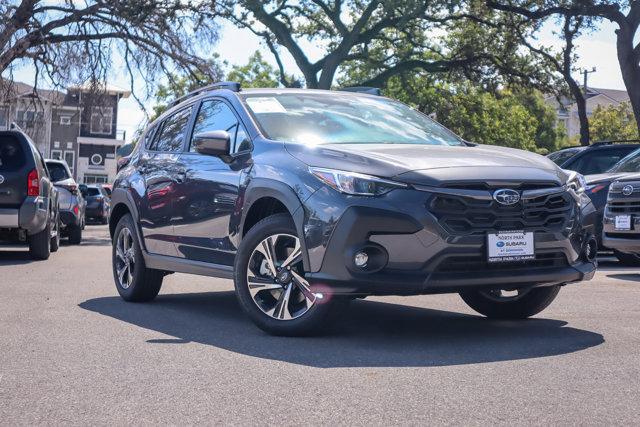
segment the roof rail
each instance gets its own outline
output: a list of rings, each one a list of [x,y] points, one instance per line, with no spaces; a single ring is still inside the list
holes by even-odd
[[[176,99],[169,104],[169,108],[170,108],[182,102],[187,99],[208,91],[223,89],[227,89],[236,92],[240,92],[241,88],[241,84],[237,82],[224,81],[220,82],[217,82],[192,91],[181,97]]]
[[[591,144],[589,145],[595,146],[602,145],[606,145],[618,143],[640,143],[640,139],[621,139],[619,140],[612,140],[598,141]]]
[[[363,86],[359,86],[361,87],[345,87],[338,90],[343,91],[352,92],[365,93],[367,94],[381,96],[381,92],[380,88]]]

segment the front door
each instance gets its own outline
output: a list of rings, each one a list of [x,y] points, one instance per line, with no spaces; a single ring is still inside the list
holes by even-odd
[[[236,207],[242,171],[250,165],[250,155],[238,156],[228,164],[218,157],[196,153],[189,143],[189,150],[181,155],[177,165],[184,170],[184,181],[176,186],[176,196],[174,200],[174,232],[178,256],[191,260],[232,266],[235,254],[235,248],[230,239],[230,218]],[[195,119],[192,136],[204,132],[216,130],[225,130],[230,134],[232,151],[236,152],[250,149],[250,142],[244,127],[230,106],[220,99],[209,99],[202,102]]]

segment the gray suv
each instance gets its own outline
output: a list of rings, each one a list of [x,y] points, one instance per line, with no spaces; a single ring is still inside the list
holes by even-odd
[[[258,326],[269,333],[285,335],[307,334],[326,325],[329,316],[350,299],[376,295],[405,295],[459,293],[472,308],[488,317],[525,318],[539,313],[553,301],[562,285],[592,278],[595,270],[594,208],[584,192],[584,179],[578,174],[560,169],[550,160],[527,151],[468,143],[426,116],[404,104],[379,96],[350,92],[292,89],[241,89],[236,83],[222,83],[201,89],[176,101],[168,111],[148,126],[134,152],[123,162],[113,187],[110,229],[113,241],[113,271],[117,290],[126,301],[149,301],[158,294],[164,276],[173,271],[234,279],[239,304]]]
[[[49,259],[50,253],[58,250],[60,241],[60,222],[58,210],[58,193],[53,184],[49,172],[41,155],[33,143],[26,134],[18,130],[0,131],[0,247],[28,246],[32,258],[39,260]]]

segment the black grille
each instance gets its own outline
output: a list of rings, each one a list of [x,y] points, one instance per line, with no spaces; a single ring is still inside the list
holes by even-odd
[[[633,240],[640,240],[640,233],[618,233],[612,232],[614,233],[606,233],[606,236],[612,238],[628,239]]]
[[[480,200],[465,196],[436,194],[430,204],[430,210],[436,217],[441,225],[450,233],[459,235],[464,234],[484,233],[492,231],[509,230],[544,231],[557,231],[566,227],[571,219],[574,203],[572,197],[566,192],[562,192],[523,200],[512,206],[501,205],[492,199],[488,200]]]
[[[608,208],[611,213],[621,213],[636,214],[640,214],[640,200],[634,201],[616,201],[610,200],[608,203]]]
[[[551,253],[543,253],[537,254],[535,260],[531,260],[501,263],[489,263],[484,256],[461,256],[459,255],[449,256],[439,263],[436,269],[436,273],[461,273],[478,272],[518,270],[536,268],[543,268],[564,267],[568,266],[567,258],[563,252],[553,252]]]

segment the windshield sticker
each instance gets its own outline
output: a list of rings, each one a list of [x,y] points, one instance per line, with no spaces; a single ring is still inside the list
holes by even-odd
[[[286,113],[286,110],[281,104],[275,97],[251,97],[246,99],[246,101],[249,106],[255,114],[270,113]]]

